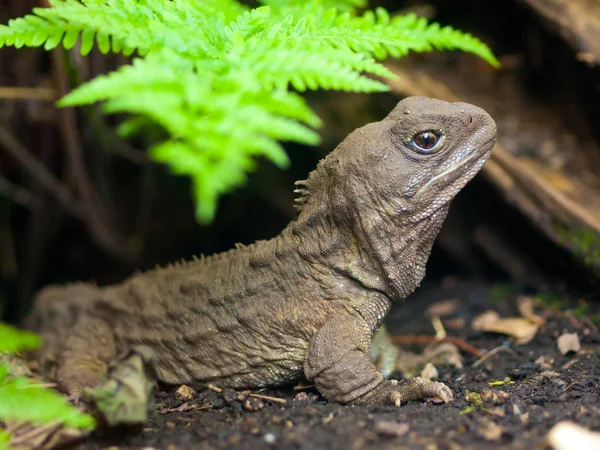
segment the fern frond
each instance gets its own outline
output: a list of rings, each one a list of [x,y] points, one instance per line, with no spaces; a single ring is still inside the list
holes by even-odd
[[[224,2],[231,7],[223,11],[214,7],[220,2],[194,2],[187,0],[176,0],[166,2],[162,0],[148,0],[141,2],[130,0],[85,0],[81,2],[74,0],[52,0],[50,8],[33,8],[33,14],[9,21],[8,26],[0,26],[0,47],[5,45],[24,46],[39,46],[43,44],[46,50],[54,48],[61,43],[67,49],[71,49],[80,38],[82,55],[89,53],[95,42],[102,53],[116,52],[128,55],[136,51],[141,55],[164,48],[170,48],[191,58],[218,57],[223,50],[222,46],[225,36],[221,33],[214,33],[226,23],[234,12],[231,2]],[[211,28],[202,27],[202,23],[211,23]],[[242,11],[241,5],[237,10]]]
[[[323,9],[329,9],[334,8],[338,11],[343,12],[348,12],[352,13],[356,11],[356,9],[367,7],[367,0],[312,0],[310,3]],[[278,10],[281,10],[289,8],[306,8],[307,0],[262,0],[259,2]]]
[[[278,141],[293,141],[311,145],[318,143],[318,135],[307,126],[319,126],[320,121],[307,106],[303,98],[286,90],[279,90],[271,93],[259,84],[248,83],[248,78],[234,71],[217,77],[210,70],[196,71],[194,65],[171,54],[156,53],[145,59],[137,58],[132,64],[106,76],[100,76],[70,93],[60,101],[61,107],[105,100],[104,109],[107,113],[127,112],[139,114],[150,118],[166,130],[173,139],[156,145],[149,154],[156,160],[168,164],[173,173],[189,176],[193,179],[198,202],[197,216],[204,222],[212,218],[218,195],[229,191],[245,180],[245,173],[253,167],[253,157],[264,156],[283,168],[288,165],[287,156]]]
[[[23,422],[46,423],[53,421],[58,421],[67,425],[85,429],[94,428],[95,420],[90,416],[80,412],[66,401],[61,395],[23,377],[12,377],[7,366],[0,364],[0,423],[15,420]],[[0,353],[8,352],[10,354],[25,350],[31,350],[37,348],[41,341],[40,337],[30,332],[20,330],[0,322]],[[5,447],[10,439],[10,435],[0,432],[0,448]]]
[[[0,26],[0,45],[57,47],[60,43],[68,50],[80,42],[80,53],[87,54],[95,44],[101,52],[138,53],[131,64],[105,76],[100,76],[73,91],[59,102],[59,106],[74,106],[103,101],[105,112],[135,114],[119,130],[130,135],[150,120],[161,127],[171,139],[153,145],[150,154],[155,160],[168,164],[173,173],[190,176],[197,201],[197,215],[203,223],[213,217],[218,196],[243,183],[257,156],[264,156],[284,168],[288,161],[279,141],[293,141],[308,144],[317,143],[318,136],[312,128],[320,126],[320,121],[299,95],[289,90],[330,89],[360,92],[386,91],[386,85],[368,76],[391,77],[395,76],[377,61],[389,57],[400,57],[411,51],[422,52],[437,49],[457,49],[474,53],[496,66],[497,61],[487,46],[471,35],[418,18],[414,15],[391,17],[382,7],[357,16],[356,9],[366,7],[366,0],[264,0],[261,8],[249,9],[232,0],[51,0],[51,8],[35,8],[32,14]]]
[[[449,27],[442,28],[436,23],[429,24],[427,19],[411,14],[392,18],[384,8],[378,8],[373,11],[367,11],[361,16],[355,16],[349,13],[339,13],[336,9],[318,10],[313,14],[306,15],[293,26],[281,28],[288,46],[303,45],[317,51],[323,48],[334,48],[370,56],[380,60],[389,57],[400,58],[411,51],[418,52],[437,50],[459,50],[474,53],[497,68],[499,63],[488,47],[478,39],[468,34]],[[298,14],[300,7],[296,10],[290,7],[284,11],[288,16],[303,17]]]

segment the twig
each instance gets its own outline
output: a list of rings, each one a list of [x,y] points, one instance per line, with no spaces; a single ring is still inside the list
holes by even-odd
[[[51,88],[15,87],[0,87],[0,99],[9,100],[31,100],[50,101],[58,99],[58,94],[55,89]]]
[[[254,394],[252,393],[248,396],[268,401],[275,403],[280,403],[278,404],[286,405],[287,404],[287,400],[275,397],[259,394]]]
[[[480,359],[484,354],[476,348],[462,339],[455,337],[446,337],[442,339],[439,339],[434,336],[424,335],[406,335],[404,336],[392,336],[391,339],[392,343],[397,344],[419,344],[442,343],[451,343],[455,345],[459,348],[474,355]]]
[[[260,399],[280,404],[285,405],[287,404],[287,400],[275,397],[259,394],[258,394],[251,393],[247,396]],[[212,384],[208,384],[207,388],[214,391],[218,393],[220,393],[224,390]]]
[[[513,356],[517,356],[516,352],[510,348],[504,345],[501,345],[489,351],[472,364],[473,369],[478,367],[493,356],[502,351],[505,351],[513,354]]]
[[[39,199],[27,189],[12,183],[0,175],[0,195],[6,196],[14,202],[31,210],[36,210],[40,205]]]
[[[431,320],[432,324],[433,327],[435,331],[435,335],[436,339],[441,340],[446,339],[447,335],[446,331],[440,318],[438,315],[434,315]]]
[[[183,412],[198,411],[211,409],[214,407],[211,405],[190,405],[189,406],[187,402],[177,407],[157,407],[158,413],[162,415],[174,412]]]

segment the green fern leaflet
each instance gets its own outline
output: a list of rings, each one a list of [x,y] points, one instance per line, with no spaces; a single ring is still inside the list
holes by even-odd
[[[28,379],[20,376],[15,377],[11,375],[8,363],[0,363],[0,423],[13,421],[37,424],[57,421],[71,427],[86,429],[93,429],[96,421],[90,415],[84,414],[74,407],[60,394]],[[0,356],[15,354],[20,351],[36,349],[40,344],[40,337],[33,333],[20,330],[0,322]],[[0,425],[0,450],[10,448],[10,434],[3,430]]]
[[[168,165],[174,173],[191,177],[199,221],[206,223],[214,217],[218,196],[244,183],[247,174],[254,166],[257,157],[266,157],[281,167],[289,164],[281,142],[290,141],[311,145],[318,143],[319,119],[298,93],[306,90],[327,89],[360,92],[386,91],[388,86],[368,76],[394,77],[379,61],[389,57],[399,58],[411,52],[453,49],[474,53],[496,67],[498,62],[487,46],[471,35],[410,15],[392,17],[381,8],[358,15],[356,9],[366,6],[364,0],[264,0],[261,8],[249,9],[232,0],[52,0],[50,8],[35,8],[31,14],[0,27],[0,46],[43,46],[47,51],[61,44],[66,50],[76,46],[84,56],[95,46],[103,53],[114,52],[134,56],[132,64],[80,86],[59,102],[60,106],[77,106],[102,101],[107,113],[130,113],[134,115],[120,127],[124,134],[138,131],[140,117],[150,119],[168,132],[169,140],[157,143],[150,151],[151,158]]]

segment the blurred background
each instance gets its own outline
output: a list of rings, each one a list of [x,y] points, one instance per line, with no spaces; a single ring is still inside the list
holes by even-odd
[[[230,249],[237,241],[245,244],[275,236],[295,216],[293,182],[304,177],[354,128],[384,117],[403,96],[420,95],[473,103],[486,109],[499,125],[499,142],[492,159],[456,199],[429,261],[425,289],[464,284],[469,292],[482,285],[487,293],[501,289],[567,298],[585,305],[597,297],[600,268],[600,151],[598,144],[600,129],[600,3],[596,0],[437,0],[371,2],[371,8],[380,5],[395,13],[413,12],[478,36],[492,48],[504,67],[497,71],[476,57],[455,52],[433,53],[386,63],[400,78],[390,83],[391,93],[365,95],[318,91],[307,94],[311,105],[324,121],[321,146],[312,148],[287,145],[292,167],[284,172],[263,160],[245,187],[221,199],[216,220],[209,227],[196,224],[188,179],[172,176],[161,166],[148,161],[144,151],[156,137],[150,134],[131,142],[120,141],[114,133],[115,118],[102,116],[96,107],[68,110],[57,110],[52,103],[73,86],[127,62],[127,58],[93,52],[86,58],[62,51],[5,48],[0,50],[0,319],[16,323],[29,310],[33,293],[46,284],[90,279],[101,285],[120,281],[135,270]],[[0,23],[26,14],[42,3],[30,0],[0,2]]]

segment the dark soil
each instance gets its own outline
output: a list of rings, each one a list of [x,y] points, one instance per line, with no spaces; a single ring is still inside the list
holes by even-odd
[[[285,404],[255,398],[239,401],[230,389],[219,393],[207,390],[186,402],[177,399],[174,389],[157,392],[157,412],[146,427],[105,430],[96,433],[87,440],[85,449],[98,449],[114,446],[121,448],[165,448],[303,449],[342,448],[346,449],[419,448],[433,449],[494,448],[527,449],[538,448],[550,428],[561,420],[571,420],[583,426],[600,431],[600,333],[587,317],[577,319],[569,312],[551,312],[545,307],[535,310],[547,319],[534,339],[526,345],[514,345],[508,336],[473,331],[470,326],[472,318],[486,309],[492,309],[504,316],[516,316],[514,294],[504,287],[489,288],[475,283],[458,283],[446,281],[440,286],[422,289],[416,296],[390,313],[388,328],[395,334],[432,334],[431,323],[424,313],[428,303],[446,299],[460,299],[459,306],[443,321],[449,335],[459,337],[484,352],[503,345],[507,350],[498,352],[477,368],[470,367],[478,358],[464,353],[464,369],[440,368],[440,379],[449,385],[455,393],[455,401],[449,404],[411,403],[398,408],[387,406],[368,406],[354,407],[328,403],[314,390],[267,390],[258,393],[286,400]],[[555,339],[565,331],[578,333],[583,348],[576,354],[560,355]],[[493,395],[475,408],[466,398],[469,392]],[[491,388],[489,383],[503,380],[509,383]],[[189,410],[184,412],[166,412],[167,408]]]

